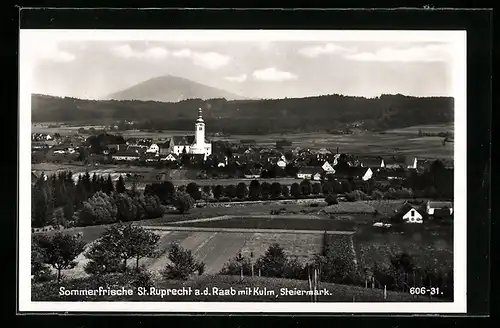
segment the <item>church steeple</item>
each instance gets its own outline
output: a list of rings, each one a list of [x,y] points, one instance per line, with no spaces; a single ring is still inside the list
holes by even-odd
[[[200,107],[198,110],[198,119],[195,121],[198,123],[203,123],[204,121],[202,117],[202,110]]]

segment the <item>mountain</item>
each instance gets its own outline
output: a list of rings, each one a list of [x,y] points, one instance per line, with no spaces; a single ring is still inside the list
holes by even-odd
[[[174,130],[192,130],[199,108],[204,108],[203,116],[209,130],[215,132],[226,132],[232,134],[261,134],[294,132],[335,131],[350,125],[360,126],[364,129],[376,131],[420,125],[452,123],[454,119],[454,99],[450,97],[415,97],[400,95],[385,95],[375,98],[352,97],[340,95],[331,95],[303,98],[293,98],[266,100],[240,100],[230,101],[223,99],[213,99],[206,101],[199,99],[184,100],[177,103],[145,101],[124,101],[110,100],[104,101],[61,98],[33,94],[32,99],[32,122],[73,122],[93,124],[126,120],[142,122],[136,126],[143,129]]]
[[[125,100],[160,101],[163,102],[176,102],[188,99],[205,99],[223,98],[230,100],[240,100],[246,98],[229,92],[176,76],[166,75],[147,80],[124,90],[116,92],[105,97],[102,99]]]

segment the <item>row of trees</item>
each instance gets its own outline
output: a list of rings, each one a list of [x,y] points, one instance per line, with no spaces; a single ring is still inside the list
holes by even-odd
[[[114,184],[109,174],[107,177],[94,175],[91,177],[88,172],[79,175],[76,185],[73,179],[73,175],[71,172],[63,171],[56,174],[47,176],[41,175],[32,187],[32,227],[40,227],[57,224],[55,217],[60,222],[64,217],[64,221],[72,221],[75,213],[83,208],[84,202],[97,192],[102,192],[108,195],[114,192],[123,193],[127,191],[122,177]]]

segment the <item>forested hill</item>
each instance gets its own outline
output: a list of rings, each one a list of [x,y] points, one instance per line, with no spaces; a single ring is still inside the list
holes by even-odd
[[[198,107],[204,108],[204,117],[208,131],[234,133],[307,132],[330,130],[340,128],[347,124],[356,123],[369,130],[380,130],[427,124],[436,124],[453,122],[453,97],[429,97],[423,98],[400,95],[385,95],[375,98],[352,97],[339,95],[329,95],[305,98],[289,98],[273,100],[243,100],[227,101],[223,99],[214,99],[210,100],[192,99],[174,103],[146,101],[103,101],[62,98],[40,95],[32,95],[32,121],[37,122],[67,122],[104,123],[122,120],[142,121],[145,128],[185,130],[192,130]]]

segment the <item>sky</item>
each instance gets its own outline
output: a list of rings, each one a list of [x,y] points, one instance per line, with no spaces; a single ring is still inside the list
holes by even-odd
[[[88,99],[98,99],[154,77],[171,74],[251,98],[282,98],[303,97],[330,94],[340,94],[354,96],[376,97],[382,94],[402,94],[414,96],[450,96],[452,91],[452,44],[441,42],[419,42],[318,41],[311,42],[299,41],[130,41],[121,39],[116,41],[51,41],[47,39],[30,47],[34,58],[32,74],[32,93]]]

